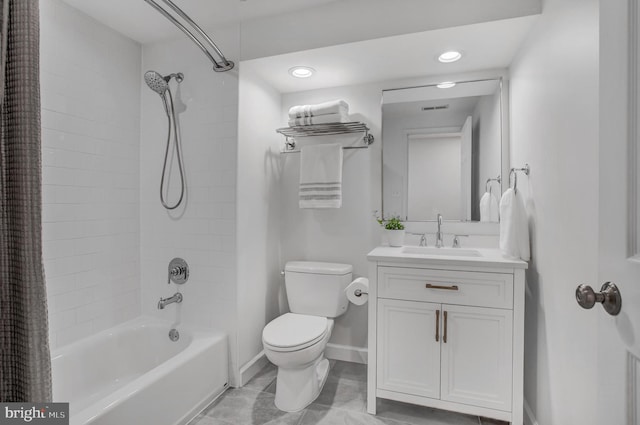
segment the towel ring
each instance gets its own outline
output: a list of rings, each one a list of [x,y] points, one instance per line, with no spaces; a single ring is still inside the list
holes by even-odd
[[[492,181],[496,181],[497,183],[501,183],[501,176],[499,175],[495,178],[490,178],[486,180],[485,188],[485,192],[489,192],[491,195],[492,191],[492,185],[490,184]]]
[[[522,172],[526,175],[529,176],[530,172],[530,168],[528,164],[525,164],[525,167],[521,168],[512,168],[510,169],[509,180],[509,186],[511,189],[511,177],[513,174],[514,186],[513,184],[513,189],[517,194],[517,172]]]

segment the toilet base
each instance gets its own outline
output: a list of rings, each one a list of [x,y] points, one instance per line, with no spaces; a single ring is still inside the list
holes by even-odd
[[[288,369],[281,367],[278,368],[276,387],[275,404],[278,409],[288,412],[296,412],[302,410],[314,401],[320,393],[326,381],[329,370],[329,362],[322,354],[316,361],[305,367]]]

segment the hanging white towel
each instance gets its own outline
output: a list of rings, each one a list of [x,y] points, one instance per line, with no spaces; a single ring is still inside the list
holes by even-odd
[[[480,201],[480,222],[499,222],[499,206],[497,198],[493,194],[489,192],[485,192]]]
[[[522,195],[509,188],[503,195],[500,204],[500,248],[503,254],[510,257],[519,258],[525,261],[529,261],[530,257],[529,235],[527,215],[523,200]]]
[[[318,116],[318,115],[339,114],[348,115],[349,111],[349,105],[343,100],[334,100],[332,101],[324,102],[319,104],[311,105],[299,105],[291,107],[288,113],[290,119]]]
[[[288,123],[290,127],[296,126],[300,126],[316,124],[339,123],[349,122],[350,118],[346,115],[337,113],[335,114],[331,114],[316,116],[290,119]]]
[[[303,146],[301,150],[300,171],[299,208],[340,208],[342,201],[342,178],[343,150],[341,144],[320,144],[316,145]]]
[[[485,192],[481,198],[479,208],[480,206],[480,222],[489,222],[491,214],[491,196],[489,192]]]

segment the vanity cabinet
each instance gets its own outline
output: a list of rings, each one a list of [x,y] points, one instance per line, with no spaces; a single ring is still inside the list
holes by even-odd
[[[370,254],[369,326],[368,411],[375,415],[377,398],[384,398],[493,418],[522,424],[522,405],[524,302],[524,270],[526,263],[502,259],[497,263],[479,259],[435,258],[388,257],[389,248],[378,248]]]
[[[379,357],[377,366],[378,388],[385,390],[411,394],[438,399],[440,395],[440,370],[441,354],[440,343],[434,340],[435,331],[439,326],[440,305],[431,303],[380,299],[378,303],[378,322],[379,336],[377,350]]]

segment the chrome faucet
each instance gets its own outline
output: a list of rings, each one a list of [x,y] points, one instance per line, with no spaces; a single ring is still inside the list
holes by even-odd
[[[436,248],[442,248],[443,246],[443,234],[441,230],[442,224],[443,219],[441,214],[437,214],[437,225],[436,242],[435,244]]]
[[[178,292],[171,297],[167,298],[160,298],[160,299],[158,303],[158,309],[163,310],[167,304],[168,305],[174,303],[181,303],[183,299],[183,298],[182,294]]]

